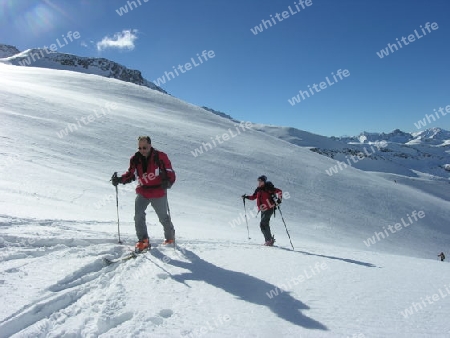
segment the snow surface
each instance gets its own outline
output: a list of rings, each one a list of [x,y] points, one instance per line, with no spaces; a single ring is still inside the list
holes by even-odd
[[[349,167],[330,177],[326,172],[336,161],[256,130],[246,129],[226,142],[223,134],[238,131],[235,123],[163,93],[118,80],[67,71],[0,64],[0,297],[0,337],[374,337],[448,337],[450,333],[450,273],[447,263],[438,261],[437,253],[448,251],[450,203],[445,197],[401,182],[394,183],[391,178]],[[102,257],[115,258],[127,253],[136,240],[133,221],[134,193],[131,185],[119,186],[120,234],[125,245],[117,244],[117,221],[114,189],[108,181],[114,171],[124,172],[137,145],[137,135],[151,135],[154,146],[168,154],[177,173],[177,181],[169,193],[170,208],[177,233],[179,250],[161,246],[162,228],[150,207],[147,211],[147,223],[154,248],[147,254],[121,264],[103,266]],[[251,239],[247,238],[241,194],[253,192],[260,174],[264,174],[290,196],[283,201],[282,210],[295,250],[291,246],[280,215],[270,221],[279,247],[263,247],[258,219],[252,216],[254,204],[247,202],[247,213]],[[422,210],[424,216],[368,247],[363,241],[412,215]],[[217,135],[222,143],[196,156],[192,152]],[[79,128],[64,136],[61,132],[70,123],[78,124]],[[92,116],[90,123],[79,122]]]

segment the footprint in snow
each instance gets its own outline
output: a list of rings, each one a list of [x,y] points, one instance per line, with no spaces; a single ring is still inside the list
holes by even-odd
[[[172,316],[173,315],[173,311],[169,309],[162,309],[161,311],[160,309],[159,316],[157,317],[150,317],[149,320],[150,321],[154,324],[157,325],[162,325],[164,321],[164,319],[166,319]]]
[[[160,316],[164,318],[168,318],[172,316],[173,315],[173,311],[169,309],[162,309],[159,313]]]
[[[168,278],[169,276],[170,275],[163,273],[159,273],[161,274],[157,274],[157,276],[159,279],[163,279],[164,280]]]

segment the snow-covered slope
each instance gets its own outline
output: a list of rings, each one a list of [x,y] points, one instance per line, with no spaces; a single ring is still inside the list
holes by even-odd
[[[161,92],[166,93],[163,89],[151,82],[143,78],[141,72],[137,70],[131,70],[120,64],[104,58],[92,58],[82,57],[70,54],[56,52],[52,52],[47,49],[29,49],[25,51],[11,54],[15,51],[10,46],[0,45],[0,63],[5,63],[20,66],[42,67],[52,69],[67,70],[89,74],[93,74],[103,76],[109,78],[113,78],[147,87]],[[2,47],[5,51],[4,56],[1,55]]]
[[[344,337],[363,334],[367,337],[446,337],[450,332],[446,317],[450,308],[446,297],[405,317],[405,310],[429,295],[445,292],[450,274],[445,264],[437,261],[437,253],[448,248],[450,233],[447,223],[450,215],[449,202],[440,197],[349,167],[331,176],[326,171],[337,162],[329,158],[212,114],[200,108],[154,90],[112,79],[66,71],[0,64],[0,172],[0,250],[2,261],[0,272],[0,295],[4,304],[0,313],[0,337],[87,337],[227,337]],[[108,181],[114,171],[125,172],[130,156],[136,151],[137,135],[152,136],[153,145],[168,154],[177,173],[177,181],[168,195],[180,251],[161,247],[162,230],[151,208],[147,213],[150,236],[155,248],[150,254],[120,265],[103,267],[102,256],[117,257],[135,244],[133,219],[134,193],[129,186],[119,186],[120,229],[125,245],[117,245],[117,225],[114,189]],[[288,195],[281,209],[296,251],[290,250],[290,242],[280,215],[271,221],[279,248],[261,247],[262,237],[252,204],[246,204],[250,234],[248,241],[241,194],[252,192],[260,174],[265,174]],[[276,293],[280,285],[289,292]]]
[[[309,148],[314,148],[319,146],[319,145],[323,148],[332,149],[336,149],[340,150],[344,149],[346,145],[342,142],[337,141],[330,138],[294,128],[290,127],[285,127],[257,124],[254,128],[270,135],[296,145]]]
[[[241,122],[233,118],[229,115],[223,112],[215,110],[211,108],[204,106],[202,106],[202,108],[216,115],[220,116],[224,118],[226,118],[234,122],[240,123],[238,122]]]

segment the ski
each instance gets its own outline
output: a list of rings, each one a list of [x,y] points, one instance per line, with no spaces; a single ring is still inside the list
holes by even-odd
[[[130,251],[131,252],[121,257],[114,259],[103,258],[103,262],[105,265],[109,265],[122,262],[125,262],[129,260],[137,258],[140,254],[146,253],[149,250],[147,249],[140,252]]]
[[[133,259],[137,257],[138,256],[134,253],[131,253],[124,256],[114,259],[103,258],[103,263],[106,265],[110,265],[116,263],[127,261],[131,259]]]

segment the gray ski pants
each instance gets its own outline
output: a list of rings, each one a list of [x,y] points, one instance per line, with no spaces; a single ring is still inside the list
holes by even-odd
[[[158,217],[159,221],[163,226],[164,230],[164,235],[166,240],[170,240],[174,239],[175,231],[168,212],[167,194],[162,197],[158,198],[152,198],[148,199],[139,194],[137,194],[135,202],[135,227],[138,240],[142,240],[146,238],[149,238],[148,235],[146,223],[146,209],[150,203]]]
[[[272,209],[268,209],[264,211],[261,211],[261,218],[260,227],[261,231],[263,234],[266,242],[271,240],[272,236],[270,228],[270,219],[274,212],[274,211],[273,207]]]

